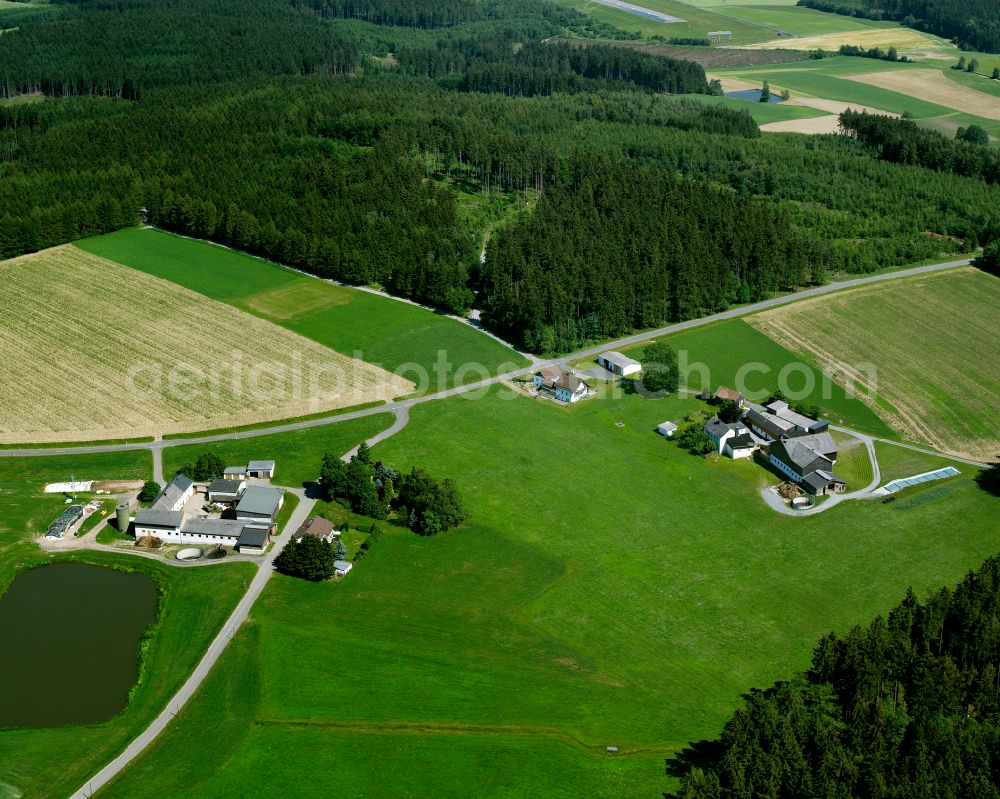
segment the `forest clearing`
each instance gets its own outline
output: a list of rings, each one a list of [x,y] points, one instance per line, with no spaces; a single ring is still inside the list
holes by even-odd
[[[120,265],[67,245],[10,260],[0,266],[5,286],[6,323],[0,331],[0,349],[8,377],[0,388],[0,405],[6,409],[0,424],[0,440],[10,443],[105,439],[143,436],[280,419],[397,396],[412,390],[412,383],[359,360],[349,358],[293,332],[169,282]]]

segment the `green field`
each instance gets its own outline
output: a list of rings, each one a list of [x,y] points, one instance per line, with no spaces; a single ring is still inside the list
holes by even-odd
[[[930,455],[887,443],[876,442],[876,453],[879,464],[882,485],[892,480],[909,477],[949,466],[955,467],[962,472],[975,472],[974,468],[962,465],[946,458]]]
[[[67,795],[123,748],[162,709],[168,696],[181,685],[234,605],[254,567],[243,563],[205,569],[178,569],[146,559],[100,552],[46,555],[31,541],[64,509],[63,496],[41,494],[44,483],[65,479],[72,470],[78,475],[93,473],[108,478],[132,479],[149,477],[151,463],[147,452],[77,456],[0,459],[0,590],[4,590],[20,569],[37,564],[69,560],[144,571],[158,581],[163,593],[159,623],[145,655],[141,681],[124,712],[103,723],[45,728],[0,730],[0,789],[10,785],[18,792],[11,796],[42,797]],[[72,663],[53,664],[55,679],[74,679]]]
[[[730,30],[734,33],[733,43],[745,43],[765,41],[775,38],[773,32],[767,28],[720,15],[712,11],[672,0],[643,0],[634,4],[685,20],[681,23],[663,23],[637,14],[603,5],[593,0],[556,0],[561,4],[574,8],[599,21],[629,32],[638,32],[644,37],[660,36],[666,38],[704,37],[709,31]]]
[[[756,493],[768,474],[749,461],[695,458],[655,434],[654,424],[702,406],[693,398],[589,400],[567,409],[496,390],[485,400],[454,398],[417,407],[408,428],[374,449],[374,456],[402,468],[418,464],[457,481],[472,515],[466,528],[425,540],[395,527],[342,583],[317,585],[279,577],[271,583],[237,645],[186,714],[108,793],[115,797],[151,795],[224,796],[228,785],[251,784],[289,796],[475,796],[643,797],[668,789],[662,759],[691,741],[714,736],[748,687],[767,684],[806,665],[817,637],[883,613],[910,584],[919,594],[955,580],[1000,546],[1000,530],[986,523],[994,500],[975,486],[970,472],[942,486],[931,502],[844,503],[827,513],[801,519],[774,514]],[[227,741],[225,746],[203,746],[209,733]],[[607,756],[606,745],[621,746],[620,755]]]
[[[898,27],[892,23],[867,20],[818,11],[808,8],[763,3],[758,5],[737,5],[733,7],[717,5],[708,10],[740,21],[764,27],[777,29],[802,37],[838,32],[857,31],[867,31],[877,28]],[[788,47],[794,48],[796,42],[792,38],[788,43]]]
[[[417,373],[407,365],[418,365],[420,371],[430,371],[433,389],[439,388],[433,367],[443,351],[454,368],[466,364],[481,364],[484,371],[492,374],[528,363],[514,352],[467,325],[419,307],[355,289],[337,286],[225,248],[145,228],[133,228],[79,242],[80,248],[125,265],[165,278],[202,294],[233,305],[307,337],[344,354],[367,361],[419,383]],[[454,370],[441,381],[442,387],[456,383]],[[475,371],[465,374],[464,381],[472,381],[484,375]]]
[[[871,461],[866,448],[862,442],[854,437],[833,431],[831,434],[838,446],[838,455],[835,470],[837,475],[846,481],[848,492],[863,489],[871,483],[873,476]]]
[[[296,487],[316,479],[322,457],[327,452],[342,454],[389,426],[394,418],[388,413],[374,415],[355,420],[314,427],[290,433],[265,435],[205,444],[194,444],[164,448],[163,458],[165,476],[173,475],[182,465],[191,463],[203,452],[210,451],[219,454],[227,464],[241,464],[253,459],[272,459],[276,461],[275,484]]]
[[[825,386],[815,360],[791,352],[741,319],[734,319],[701,327],[663,338],[676,350],[682,366],[685,362],[690,366],[685,384],[689,389],[700,390],[705,382],[714,391],[722,384],[744,391],[751,400],[760,401],[779,386],[779,376],[786,370],[788,387],[797,390],[805,389],[807,380],[813,380],[813,389],[799,399],[809,404],[817,404],[831,421],[882,437],[893,437],[892,430],[861,399],[847,396],[845,389],[832,382]],[[757,369],[747,371],[742,386],[737,386],[737,375],[747,364],[759,364],[765,371]],[[799,373],[795,364],[803,364],[810,371],[811,379]],[[642,361],[643,344],[632,349],[632,354]]]

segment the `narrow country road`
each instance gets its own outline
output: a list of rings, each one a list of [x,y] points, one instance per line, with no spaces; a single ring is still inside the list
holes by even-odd
[[[300,496],[300,502],[281,533],[281,541],[260,559],[260,565],[246,592],[213,641],[193,672],[177,693],[172,696],[161,714],[114,759],[92,777],[72,795],[70,799],[88,799],[130,764],[168,725],[198,689],[242,623],[246,620],[253,605],[262,592],[274,572],[273,561],[291,538],[292,532],[296,530],[310,514],[316,501],[307,497],[302,489],[287,489]]]
[[[401,411],[406,415],[413,406],[462,394],[473,393],[522,374],[530,368],[535,369],[595,356],[603,351],[635,345],[651,339],[764,310],[808,298],[821,296],[850,288],[969,265],[969,258],[918,267],[827,284],[703,317],[640,333],[545,361],[535,361],[531,366],[510,371],[487,379],[414,398],[390,402],[380,406],[304,421],[279,424],[250,431],[129,444],[0,450],[0,457],[24,457],[143,450],[152,450],[156,463],[157,451],[169,447],[242,439],[312,428],[389,412],[396,414],[398,425]]]

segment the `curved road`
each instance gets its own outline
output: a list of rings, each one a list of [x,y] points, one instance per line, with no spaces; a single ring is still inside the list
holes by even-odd
[[[850,288],[968,265],[970,260],[964,259],[907,269],[827,284],[707,316],[662,327],[575,352],[560,358],[535,362],[532,366],[511,371],[480,381],[409,399],[391,402],[376,407],[333,415],[317,419],[280,424],[248,431],[141,443],[88,446],[73,446],[33,449],[12,449],[0,450],[0,457],[23,457],[142,450],[152,450],[155,464],[160,462],[158,452],[167,447],[235,440],[311,428],[388,412],[395,413],[399,424],[399,413],[408,414],[409,409],[418,404],[482,390],[533,369],[595,356],[607,350],[630,346],[655,338],[724,320],[731,319],[808,298],[821,296]]]

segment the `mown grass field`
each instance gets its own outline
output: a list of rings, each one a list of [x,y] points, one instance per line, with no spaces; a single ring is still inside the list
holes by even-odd
[[[45,728],[0,730],[0,788],[10,785],[16,792],[11,796],[52,797],[68,795],[82,785],[85,779],[120,751],[162,709],[168,696],[179,687],[222,624],[254,570],[248,564],[232,564],[206,569],[177,569],[145,559],[99,552],[52,555],[44,554],[32,540],[64,509],[63,495],[45,495],[40,491],[45,483],[66,479],[68,473],[125,479],[146,479],[152,471],[148,452],[77,456],[0,459],[0,592],[6,589],[19,570],[37,564],[70,560],[120,568],[138,569],[155,578],[165,592],[159,623],[145,656],[141,681],[124,712],[103,723]],[[52,664],[53,679],[74,679],[72,663]]]
[[[337,286],[221,247],[149,229],[133,228],[78,243],[82,249],[168,280],[272,322],[348,356],[358,358],[418,383],[418,389],[437,389],[527,364],[526,360],[508,348],[467,325],[419,307],[355,289]],[[452,365],[438,378],[433,366],[443,357]],[[483,368],[458,375],[457,368],[465,364],[479,364]],[[420,385],[423,372],[432,378],[430,385]]]
[[[743,693],[805,666],[818,637],[833,628],[842,631],[889,608],[910,584],[919,594],[955,580],[1000,546],[1000,531],[989,522],[993,500],[963,474],[930,502],[848,503],[812,518],[783,517],[766,508],[757,492],[768,476],[752,462],[694,458],[654,433],[655,424],[700,406],[691,397],[649,401],[633,394],[564,408],[497,389],[486,400],[451,399],[419,406],[406,430],[374,448],[374,456],[404,469],[416,464],[457,481],[471,514],[466,528],[427,539],[391,527],[377,547],[341,583],[317,585],[276,577],[230,655],[178,723],[107,793],[111,798],[156,795],[221,796],[233,785],[250,784],[295,797],[335,791],[338,796],[479,797],[549,796],[649,797],[669,788],[663,759],[690,742],[714,736]],[[209,733],[225,744],[204,747]]]
[[[166,448],[163,452],[164,472],[166,476],[173,475],[182,465],[194,462],[201,453],[209,451],[219,454],[227,464],[238,465],[256,459],[272,459],[276,461],[275,484],[296,487],[315,480],[318,475],[322,456],[329,451],[340,455],[389,426],[393,419],[392,414],[377,414],[356,420],[319,426],[289,433],[265,435],[205,444],[193,444]]]
[[[390,398],[412,391],[412,383],[254,316],[163,280],[68,245],[0,263],[4,289],[5,322],[0,332],[0,358],[5,362],[5,378],[0,386],[0,442],[21,442],[114,439],[258,422]]]
[[[765,41],[774,37],[773,31],[760,26],[720,15],[709,9],[700,8],[673,0],[644,0],[632,4],[686,20],[680,23],[665,23],[620,9],[610,7],[591,0],[556,0],[561,4],[571,7],[599,21],[629,32],[638,32],[645,38],[656,36],[672,38],[704,37],[709,31],[730,30],[734,33],[733,43],[745,43]]]
[[[890,36],[899,31],[899,26],[892,23],[868,20],[818,11],[813,9],[786,5],[773,5],[766,3],[732,5],[718,3],[709,9],[716,13],[762,27],[774,28],[797,37],[827,36],[841,34],[847,35],[863,32],[880,31],[882,35]],[[800,46],[796,38],[784,38],[785,47],[803,50],[808,48]],[[896,29],[892,33],[885,29]]]
[[[869,386],[862,397],[880,413],[900,436],[943,451],[976,459],[987,459],[1000,451],[1000,437],[994,411],[1000,404],[1000,373],[994,351],[999,328],[995,309],[1000,306],[1000,280],[970,267],[850,290],[826,298],[801,302],[751,316],[747,321],[792,350],[814,359],[838,374],[854,375],[860,384]]]
[[[663,338],[675,349],[682,369],[682,385],[697,392],[707,385],[713,393],[721,384],[743,391],[749,399],[758,402],[780,387],[789,396],[818,406],[831,421],[883,437],[892,437],[893,432],[872,409],[856,396],[849,396],[844,387],[831,380],[824,382],[819,362],[807,355],[796,354],[762,333],[742,319],[735,319],[697,328]],[[644,344],[630,349],[630,354],[642,361]]]

